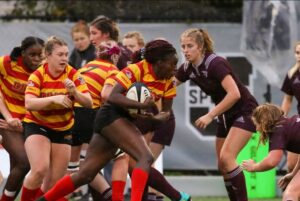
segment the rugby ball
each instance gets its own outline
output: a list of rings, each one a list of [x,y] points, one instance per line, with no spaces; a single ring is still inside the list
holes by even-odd
[[[140,82],[136,82],[132,84],[127,91],[126,96],[129,99],[143,103],[146,99],[146,98],[151,96],[151,93],[147,86],[144,83]],[[136,114],[139,113],[140,115],[141,111],[140,109],[129,109],[129,112],[132,113]]]

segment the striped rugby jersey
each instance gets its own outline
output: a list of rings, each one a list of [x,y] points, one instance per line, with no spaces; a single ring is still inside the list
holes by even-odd
[[[4,56],[0,58],[0,76],[1,84],[0,82],[1,89],[4,99],[6,105],[13,118],[19,118],[21,121],[24,117],[26,112],[24,99],[25,91],[27,84],[28,79],[30,75],[33,71],[25,67],[23,63],[22,57],[19,57],[16,62],[11,60],[10,56]]]
[[[156,101],[160,100],[162,98],[172,98],[176,96],[176,89],[174,81],[174,78],[161,80],[157,80],[152,68],[152,65],[145,60],[143,60],[135,64],[132,64],[125,68],[121,71],[115,76],[115,80],[120,84],[127,90],[134,82],[140,82],[144,83],[148,87],[151,92],[152,96],[155,100]]]
[[[67,91],[64,85],[64,80],[68,78],[74,82],[76,87],[79,91],[84,93],[88,93],[88,89],[86,84],[84,80],[79,73],[75,69],[68,65],[62,74],[55,78],[49,72],[48,68],[48,64],[44,64],[31,74],[28,80],[28,83],[26,89],[25,94],[31,94],[37,97],[46,97],[58,95],[66,95]],[[57,104],[54,104],[40,111],[27,111],[25,116],[24,121],[29,123],[32,122],[46,127],[55,130],[60,131],[64,131],[69,129],[73,126],[74,122],[74,118],[73,109],[67,108]]]
[[[78,70],[78,72],[80,72],[84,79],[86,83],[92,98],[93,102],[93,108],[99,108],[103,103],[101,99],[101,92],[103,88],[106,79],[110,78],[116,75],[119,71],[116,66],[106,61],[100,60],[95,60],[88,63],[83,67]],[[77,107],[82,107],[79,103],[75,103],[76,108]]]

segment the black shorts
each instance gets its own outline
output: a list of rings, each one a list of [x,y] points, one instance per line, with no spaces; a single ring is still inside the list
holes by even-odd
[[[83,144],[84,143],[89,143],[91,138],[93,134],[94,122],[96,114],[99,108],[92,109],[88,108],[80,107],[75,107],[74,109],[75,117],[75,121],[74,126],[72,132],[72,146],[79,146]]]
[[[226,138],[228,134],[231,127],[236,127],[241,129],[246,130],[250,132],[254,132],[256,131],[256,127],[253,122],[251,118],[251,114],[244,114],[242,115],[229,117],[225,115],[222,115],[218,116],[218,121],[217,134],[216,136],[220,138]]]
[[[32,135],[41,135],[46,137],[52,142],[50,143],[66,144],[70,145],[72,144],[72,140],[71,129],[64,131],[56,131],[52,129],[39,125],[35,123],[28,123],[24,122],[23,124],[24,128],[25,138],[27,138]]]
[[[169,120],[165,122],[159,124],[148,121],[143,120],[139,119],[135,121],[136,126],[138,127],[142,134],[146,134],[146,133],[154,131],[154,135],[151,140],[153,142],[163,145],[170,146],[171,143],[175,132],[175,117],[173,112],[171,112]]]
[[[94,124],[94,132],[100,134],[101,134],[102,129],[114,122],[116,120],[121,118],[125,118],[131,120],[129,121],[133,121],[132,117],[131,117],[127,111],[120,107],[114,105],[108,104],[104,104],[97,112]]]

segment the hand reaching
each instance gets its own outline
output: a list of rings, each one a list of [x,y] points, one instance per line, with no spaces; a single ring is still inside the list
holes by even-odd
[[[23,127],[21,121],[17,118],[11,118],[7,120],[7,121],[3,119],[0,119],[0,128],[5,130],[9,130],[14,132],[18,131],[16,132],[23,132]]]
[[[156,105],[153,97],[147,97],[145,101],[144,102],[143,104],[142,102],[143,105],[141,109],[144,109],[153,108],[157,109],[157,106]]]
[[[291,180],[294,176],[292,173],[289,173],[287,174],[281,178],[280,178],[278,182],[278,186],[283,190],[285,189]]]
[[[73,96],[75,95],[77,91],[76,88],[76,87],[73,81],[69,79],[65,79],[64,82],[65,87],[70,95]]]
[[[202,116],[195,121],[195,125],[199,128],[205,129],[212,121],[213,120],[213,116],[208,113],[206,115]]]
[[[254,165],[255,167],[255,163],[256,164],[254,160],[250,159],[248,160],[244,160],[241,165],[241,166],[243,169],[248,171],[249,172],[254,172],[255,170]]]

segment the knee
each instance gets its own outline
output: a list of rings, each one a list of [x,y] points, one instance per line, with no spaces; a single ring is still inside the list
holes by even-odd
[[[218,163],[218,167],[221,172],[226,172],[228,168],[227,167],[231,165],[229,164],[233,161],[235,161],[235,159],[232,159],[230,154],[225,152],[226,153],[221,153]]]
[[[150,167],[153,163],[154,161],[154,157],[152,153],[150,152],[146,152],[148,153],[144,153],[146,154],[142,157],[141,161],[142,160],[144,164],[145,162],[145,165]]]
[[[285,201],[292,200],[298,200],[298,195],[295,191],[291,190],[285,190],[283,194],[283,199],[281,199]]]
[[[46,166],[41,166],[37,168],[35,168],[30,170],[30,174],[33,178],[34,176],[34,179],[39,180],[43,180],[43,179],[46,175],[47,171],[48,173],[49,168]]]

